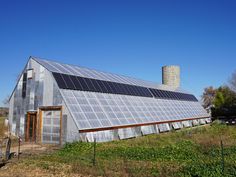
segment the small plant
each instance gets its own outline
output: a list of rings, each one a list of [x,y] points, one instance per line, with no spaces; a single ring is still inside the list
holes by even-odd
[[[212,126],[197,127],[184,129],[176,132],[164,134],[155,134],[128,140],[103,143],[96,143],[96,165],[93,167],[93,143],[74,142],[65,144],[63,148],[51,154],[29,157],[25,160],[23,166],[33,168],[38,167],[48,173],[56,174],[67,171],[68,176],[84,175],[93,176],[130,176],[141,177],[145,176],[150,177],[158,176],[163,177],[169,177],[184,176],[188,177],[195,176],[199,176],[203,177],[207,176],[236,176],[236,127],[232,126],[226,126],[220,123],[213,123]],[[222,173],[222,158],[220,142],[222,139],[224,143],[224,173]]]

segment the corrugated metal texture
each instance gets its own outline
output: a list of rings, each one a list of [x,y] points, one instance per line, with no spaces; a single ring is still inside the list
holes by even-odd
[[[209,123],[211,123],[211,118],[206,118],[206,122]]]
[[[134,129],[135,136],[137,137],[142,136],[141,127],[142,126],[140,126],[132,128]]]
[[[56,106],[62,104],[62,98],[60,94],[59,90],[50,72],[48,71],[42,66],[37,62],[33,60],[29,60],[23,72],[21,73],[26,73],[28,69],[33,69],[33,78],[27,78],[26,91],[26,96],[22,98],[23,80],[23,75],[21,75],[19,80],[13,93],[11,98],[12,102],[9,110],[13,113],[9,115],[10,122],[12,129],[12,133],[23,136],[25,127],[25,120],[27,112],[30,111],[37,110],[41,106],[52,105]],[[57,97],[54,97],[54,91],[57,95]]]
[[[136,134],[134,128],[120,128],[122,129],[118,129],[118,134],[120,139],[126,139],[136,137]]]
[[[74,120],[71,115],[71,114],[67,108],[66,104],[65,105],[64,100],[62,104],[63,106],[63,111],[62,109],[63,117],[67,117],[65,118],[67,119],[62,121],[66,121],[66,125],[67,125],[65,128],[63,124],[61,128],[65,130],[66,128],[66,131],[62,131],[65,133],[61,136],[63,136],[63,143],[67,142],[80,141],[78,140],[85,141],[86,141],[86,138],[81,137],[82,134],[79,134],[78,128]]]
[[[192,126],[191,121],[182,121],[182,122],[183,127],[187,127],[185,128],[190,127]]]
[[[167,132],[171,130],[171,129],[168,123],[163,123],[165,124],[159,124],[157,125],[159,129],[159,132]]]
[[[141,131],[143,135],[154,134],[156,133],[156,129],[155,129],[154,125],[150,125],[148,126],[141,126]]]
[[[174,122],[170,124],[174,127],[172,128],[176,130],[183,128],[183,124],[182,126],[181,122]]]
[[[45,73],[44,78],[44,89],[45,91],[43,93],[43,105],[45,106],[49,106],[53,105],[53,81],[54,81],[52,77],[51,78],[51,73],[49,71],[45,70],[44,75]]]
[[[10,131],[13,132],[15,132],[15,127],[12,125],[16,123],[13,122],[13,118],[14,104],[14,96],[15,98],[14,94],[15,94],[14,92],[11,98],[10,97],[9,106],[9,111],[8,118],[10,127]]]
[[[33,68],[35,73],[34,76],[35,74],[35,89],[34,93],[35,91],[34,106],[34,110],[37,110],[39,106],[43,106],[44,84],[45,68],[37,63],[35,63]]]
[[[96,139],[96,141],[99,142],[103,142],[112,141],[120,139],[120,140],[125,139],[137,137],[143,135],[153,134],[157,134],[160,132],[167,132],[171,130],[171,126],[176,130],[185,127],[191,127],[192,125],[192,121],[185,121],[181,122],[175,122],[168,124],[169,123],[146,126],[143,126],[131,128],[125,128],[110,130],[101,131],[84,133],[80,133],[80,138],[76,140],[80,140],[86,142],[86,141],[90,142],[94,142],[95,137]],[[206,119],[201,119],[204,120]],[[141,130],[141,135],[140,133]]]
[[[199,119],[199,121],[200,125],[204,125],[206,123],[205,120],[206,119]]]
[[[94,142],[95,138],[96,140],[96,142],[105,142],[112,141],[117,139],[119,138],[115,136],[115,134],[114,130],[108,130],[104,131],[92,132],[86,133],[86,137],[88,142]]]
[[[198,126],[199,124],[199,120],[194,120],[192,121],[193,125],[194,126]]]
[[[68,124],[67,126],[68,120],[67,121],[68,117],[67,114],[63,114],[62,117],[61,132],[62,132],[61,135],[62,144],[66,143],[67,141],[67,134],[68,128],[67,130]]]
[[[111,130],[98,131],[94,132],[82,133],[78,134],[81,136],[77,139],[78,142],[78,140],[86,142],[86,141],[90,142],[94,142],[95,137],[96,139],[96,141],[99,142],[103,142],[112,141],[120,139],[120,140],[125,139],[132,138],[144,135],[153,134],[157,134],[160,132],[167,132],[171,130],[171,126],[176,130],[185,127],[191,127],[192,125],[192,121],[184,121],[182,122],[177,122],[161,124],[152,125],[148,126],[144,126],[127,128],[123,128]],[[207,119],[203,119],[201,120],[205,120]]]

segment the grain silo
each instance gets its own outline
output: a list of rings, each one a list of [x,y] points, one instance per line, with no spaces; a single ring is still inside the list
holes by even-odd
[[[162,84],[170,86],[176,88],[180,87],[180,67],[175,65],[171,65],[169,66],[163,66],[162,69]]]

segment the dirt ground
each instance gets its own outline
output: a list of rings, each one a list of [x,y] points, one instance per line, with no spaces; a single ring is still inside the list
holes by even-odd
[[[81,177],[81,175],[75,174],[69,174],[65,172],[61,169],[68,169],[71,167],[69,166],[64,165],[60,167],[57,167],[61,168],[53,172],[46,169],[40,168],[36,166],[33,164],[26,165],[28,157],[35,156],[43,154],[52,152],[60,148],[59,146],[46,145],[42,145],[33,143],[25,143],[21,144],[20,149],[20,157],[18,161],[18,145],[17,141],[18,140],[13,137],[12,143],[11,152],[15,152],[15,156],[10,160],[3,166],[1,165],[3,164],[0,160],[0,177],[52,177],[56,176],[59,177],[69,176],[76,177]],[[4,126],[4,122],[2,118],[1,117],[0,128],[2,130],[1,134],[1,138],[6,137],[7,133],[6,130],[7,130]],[[2,151],[5,155],[5,147],[3,142],[2,144],[4,145],[0,148],[2,148]],[[2,142],[4,141],[2,138]]]
[[[52,152],[56,150],[61,147],[55,146],[48,146],[36,144],[35,144],[26,143],[21,145],[20,152],[20,158],[18,161],[18,146],[13,147],[11,148],[11,152],[16,152],[16,156],[5,164],[5,166],[0,167],[0,177],[56,177],[65,177],[69,176],[74,177],[81,177],[81,175],[77,174],[68,174],[68,171],[71,167],[68,165],[57,166],[58,170],[54,169],[56,170],[53,171],[37,167],[35,164],[27,164],[27,157],[40,155],[43,154]],[[61,170],[64,169],[66,170]]]
[[[60,148],[61,147],[53,146],[46,146],[46,145],[44,146],[39,144],[29,143],[25,143],[20,145],[20,152],[24,154],[34,154],[43,153],[55,150]],[[16,152],[17,155],[18,153],[19,146],[14,146],[12,147],[11,148],[11,152]]]

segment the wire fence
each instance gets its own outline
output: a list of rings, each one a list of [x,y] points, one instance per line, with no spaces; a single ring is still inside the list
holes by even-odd
[[[60,148],[59,146],[53,146],[22,142],[21,138],[20,137],[16,138],[13,140],[9,137],[4,137],[6,138],[0,138],[0,163],[8,160],[14,156],[20,159],[21,155],[21,154],[34,153],[36,154],[42,152],[53,150]],[[227,141],[223,141],[222,138],[219,142],[219,144],[218,148],[213,148],[215,147],[210,145],[209,152],[207,153],[211,154],[211,155],[212,161],[211,159],[212,164],[216,163],[219,164],[222,172],[223,175],[225,173],[224,172],[228,167],[226,162],[230,160],[230,161],[235,160],[233,156],[227,155],[231,152],[228,152],[228,148],[226,148],[227,144]],[[90,144],[87,147],[84,151],[84,153],[79,156],[78,155],[78,159],[88,164],[95,166],[100,170],[102,170],[102,164],[99,163],[99,158],[97,161],[97,155],[100,151],[97,151],[97,143],[95,138],[94,137],[94,142]],[[192,129],[191,131],[187,132],[191,137],[194,132],[195,131],[200,131],[196,129]],[[129,159],[125,157],[123,157],[124,161],[124,163],[129,163]]]

